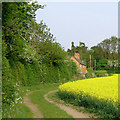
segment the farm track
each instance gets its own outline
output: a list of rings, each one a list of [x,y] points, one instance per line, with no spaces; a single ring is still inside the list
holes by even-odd
[[[48,98],[48,95],[53,93],[57,92],[57,90],[54,90],[50,91],[48,93],[44,94],[44,98],[46,101],[55,105],[66,112],[68,114],[72,116],[72,117],[77,119],[78,120],[78,118],[91,118],[89,117],[90,115],[91,114],[80,112],[79,112],[76,110],[68,106],[58,103],[55,102]],[[32,112],[34,116],[32,117],[37,118],[44,118],[40,111],[39,110],[36,104],[33,104],[28,96],[29,95],[35,92],[39,91],[41,90],[35,90],[37,91],[32,91],[26,94],[27,95],[23,97],[24,104],[29,108],[30,108],[30,109]]]
[[[53,90],[44,95],[45,100],[57,106],[61,109],[67,112],[67,114],[71,115],[72,117],[77,119],[78,120],[77,118],[86,118],[90,118],[89,115],[90,117],[90,114],[81,112],[79,112],[76,110],[72,108],[62,104],[57,103],[49,99],[48,96],[50,94],[57,92],[57,90]],[[92,119],[93,118],[91,118],[91,119]]]

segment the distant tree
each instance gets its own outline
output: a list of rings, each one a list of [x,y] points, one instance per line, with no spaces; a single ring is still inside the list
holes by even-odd
[[[99,70],[108,70],[109,69],[108,66],[108,60],[106,59],[101,59],[101,61],[100,59],[98,63],[97,61],[97,64],[96,69]]]
[[[86,43],[80,42],[79,43],[79,51],[81,60],[83,60],[86,64],[87,56],[88,56],[88,52],[87,48],[89,48],[84,44]]]
[[[111,49],[110,54],[111,52],[111,58],[112,60],[116,60],[118,57],[118,38],[116,37],[111,37]]]
[[[75,53],[76,52],[80,54],[80,58],[83,62],[84,60],[84,64],[85,62],[86,64],[88,53],[87,47],[88,48],[85,44],[86,43],[80,42],[79,41],[79,46],[74,46],[74,42],[72,42],[71,46],[71,50],[69,49],[67,50],[68,54],[73,56]]]
[[[107,60],[111,61],[119,59],[118,58],[118,38],[113,36],[114,37],[112,37],[108,39],[106,39],[101,42],[96,46],[93,46],[92,45],[91,50],[93,50],[93,54],[95,61],[96,59],[97,65],[97,69],[103,69],[101,68],[108,69],[109,64],[108,66],[107,64]],[[100,67],[102,66],[102,63],[104,67]],[[105,62],[106,60],[106,64]]]
[[[96,67],[94,66],[98,63],[97,69],[102,69],[102,67],[100,67],[103,62],[104,66],[103,68],[107,69],[107,67],[105,61],[110,60],[116,60],[118,59],[120,55],[118,55],[120,52],[119,47],[120,47],[119,43],[120,43],[118,38],[114,36],[110,37],[112,38],[106,39],[104,40],[95,46],[92,46],[89,51],[87,48],[88,48],[85,44],[84,42],[79,42],[79,46],[74,46],[74,42],[72,42],[71,49],[71,50],[69,49],[68,51],[69,55],[74,55],[75,52],[78,52],[80,55],[80,59],[85,62],[88,68],[90,65],[90,54],[91,56],[91,61],[92,67]]]
[[[90,50],[93,50],[93,54],[92,54],[95,60],[96,58],[97,62],[99,59],[103,59],[104,57],[104,53],[103,49],[99,46],[94,46],[90,48],[92,49]]]
[[[67,51],[68,55],[71,55],[71,50],[69,48]]]
[[[71,55],[74,55],[76,51],[75,47],[74,42],[70,43],[72,44],[71,49]]]

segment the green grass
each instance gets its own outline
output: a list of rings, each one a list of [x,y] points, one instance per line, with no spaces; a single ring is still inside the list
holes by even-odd
[[[20,88],[21,94],[20,92],[21,96],[25,96],[26,93],[31,91],[35,91],[36,92],[34,92],[27,96],[31,99],[31,100],[33,104],[37,104],[38,108],[43,116],[45,117],[43,118],[68,118],[73,120],[72,116],[69,115],[64,111],[57,107],[57,106],[46,101],[43,96],[48,92],[52,90],[54,90],[58,88],[59,84],[57,83],[52,83],[47,84],[44,84],[31,86],[23,87]],[[23,103],[20,103],[15,106],[14,110],[9,110],[8,108],[8,113],[10,118],[33,118],[33,114],[29,108]],[[3,118],[7,118],[7,114],[6,116]],[[40,91],[36,91],[37,90],[41,90]]]
[[[30,109],[23,104],[18,104],[13,114],[15,115],[15,118],[32,118],[33,116],[33,114]]]
[[[33,116],[33,114],[29,108],[27,107],[22,103],[19,103],[14,107],[15,108],[10,110],[8,107],[6,114],[2,117],[5,118],[9,118],[7,117],[12,118],[32,118]]]
[[[58,96],[58,93],[51,93],[50,95],[48,95],[48,98],[52,99],[53,101],[55,101],[56,103],[60,103],[61,104],[69,106],[70,105],[70,107],[72,107],[73,109],[76,109],[77,111],[79,111],[79,112],[83,112],[83,113],[91,113],[91,118],[98,117],[98,115],[93,114],[93,112],[91,112],[87,109],[86,108],[83,108],[82,106],[81,107],[80,106],[76,106],[77,105],[71,104],[69,101],[66,101],[66,100],[64,101],[64,100],[61,100],[61,98]],[[71,106],[71,105],[73,105]],[[82,107],[82,108],[81,107]]]
[[[36,103],[40,111],[44,117],[45,118],[73,118],[64,111],[59,108],[53,104],[50,103],[45,100],[43,96],[48,92],[52,90],[54,90],[58,88],[58,84],[57,83],[55,84],[51,84],[41,85],[40,91],[35,92],[29,95],[29,96],[31,100],[35,105]]]
[[[33,114],[29,108],[23,103],[20,103],[16,105],[15,106],[14,108],[10,110],[10,107],[8,106],[6,106],[6,112],[5,110],[4,115],[1,116],[4,118],[33,118]],[[31,91],[34,90],[39,89],[45,85],[39,86],[41,85],[33,85],[35,86],[31,86],[27,87],[29,86],[24,87],[20,87],[20,91],[21,91],[20,95],[23,96],[29,91],[27,90]]]

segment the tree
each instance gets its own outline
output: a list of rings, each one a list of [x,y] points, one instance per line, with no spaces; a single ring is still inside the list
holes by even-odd
[[[4,94],[2,95],[3,99],[2,100],[3,110],[4,112],[2,113],[6,113],[8,110],[7,106],[8,107],[9,105],[12,109],[12,105],[15,103],[15,99],[18,98],[19,94],[18,91],[18,87],[16,83],[19,82],[15,79],[18,79],[12,74],[11,63],[14,62],[15,64],[16,60],[18,63],[21,58],[21,55],[25,53],[24,48],[28,48],[27,43],[28,41],[25,39],[25,35],[27,34],[30,22],[35,20],[35,12],[38,8],[42,8],[42,6],[37,4],[38,3],[32,3],[30,4],[26,2],[3,2],[2,5],[2,45],[2,53],[3,51],[2,58],[3,58],[2,65],[2,71],[3,69],[2,76],[2,82],[3,88],[2,86],[2,91]],[[24,56],[23,57],[24,59]],[[3,115],[4,117],[4,114]]]
[[[118,54],[117,56],[118,50],[117,48],[118,44],[118,38],[113,36],[112,38],[111,36],[111,52],[110,50],[111,54],[111,59],[114,60],[118,59]]]
[[[102,42],[97,45],[97,46],[101,47],[104,52],[103,53],[105,59],[109,59],[114,60],[112,59],[117,59],[117,56],[118,52],[117,54],[118,50],[118,38],[113,36],[111,38],[103,40]]]
[[[72,44],[71,49],[71,55],[74,55],[75,53],[75,49],[74,42],[70,43]]]
[[[83,60],[86,64],[88,53],[87,47],[88,48],[85,44],[86,43],[80,42],[79,43],[79,52],[81,60]]]
[[[35,20],[35,13],[38,8],[43,8],[43,6],[39,5],[38,4],[34,2],[35,3],[30,4],[26,2],[3,2],[2,5],[2,25],[3,35],[2,39],[4,40],[7,45],[7,52],[6,57],[10,59],[10,58],[19,59],[19,55],[23,52],[23,48],[24,48],[27,41],[25,38],[25,36],[28,32],[28,30],[30,22]]]
[[[99,70],[108,70],[108,60],[106,59],[101,59],[101,61],[100,59],[98,63],[97,61],[97,64],[96,69]]]
[[[103,49],[99,46],[95,46],[91,47],[91,50],[93,50],[93,54],[94,60],[95,58],[98,62],[99,59],[103,59],[104,57],[104,53]]]

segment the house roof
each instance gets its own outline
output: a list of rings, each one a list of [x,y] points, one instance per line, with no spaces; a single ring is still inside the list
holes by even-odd
[[[81,60],[76,58],[77,57],[72,56],[76,59],[76,61],[83,65],[85,65]]]

